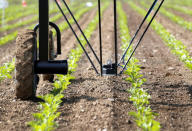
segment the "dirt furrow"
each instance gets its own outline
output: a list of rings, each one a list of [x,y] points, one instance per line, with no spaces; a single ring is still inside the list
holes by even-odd
[[[167,17],[165,16],[161,13],[159,13],[156,18],[156,20],[166,28],[170,33],[174,35],[176,39],[181,41],[185,46],[187,46],[186,50],[192,55],[192,47],[191,43],[192,39],[192,31],[190,31],[187,29],[186,29],[180,25],[174,22]],[[186,21],[191,22],[191,16],[184,14],[180,12],[169,9],[168,10],[168,11],[185,19]],[[140,6],[141,8],[142,6],[138,3],[136,4]]]
[[[85,130],[98,129],[107,128],[110,117],[109,119],[112,103],[108,100],[107,93],[109,97],[112,97],[112,94],[108,92],[109,88],[100,77],[98,77],[92,69],[90,64],[87,59],[85,55],[84,55],[80,61],[79,64],[78,68],[75,74],[76,78],[77,79],[73,81],[71,86],[66,90],[65,95],[66,93],[65,98],[63,101],[63,105],[60,110],[62,112],[61,116],[59,120],[59,126],[60,124],[59,130]],[[98,29],[97,29],[92,36],[90,42],[97,53],[98,55],[99,46],[98,33]],[[109,18],[111,14],[111,10],[109,8],[108,10],[104,12],[103,21],[104,21],[108,20],[105,18]],[[108,25],[105,25],[104,29],[106,29],[112,28],[112,24],[109,23]],[[109,37],[108,39],[111,38],[111,34],[106,30],[105,30],[106,34],[102,34]],[[108,54],[105,58],[110,56],[112,54]],[[109,43],[104,43],[106,44],[110,47]],[[91,55],[91,58],[93,58],[93,55]],[[96,63],[96,60],[94,60],[94,63]],[[105,122],[101,119],[105,119]],[[89,54],[91,54],[90,52],[89,50]],[[100,83],[98,86],[98,82]],[[102,97],[107,97],[105,98]]]
[[[192,22],[192,18],[191,15],[187,14],[184,13],[173,9],[167,8],[166,7],[167,11],[169,11],[175,15],[180,17],[184,19],[185,21]]]
[[[192,32],[177,24],[171,21],[171,20],[164,16],[160,14],[159,14],[157,18],[156,18],[168,31],[176,37],[176,39],[182,41],[183,43],[187,48],[186,48],[190,53],[191,55],[192,51],[192,47],[191,43],[192,39],[191,35],[192,37]]]
[[[72,85],[67,89],[65,93],[65,97],[63,100],[63,105],[60,110],[62,113],[60,119],[58,120],[60,125],[59,130],[113,130],[113,124],[112,126],[114,114],[113,109],[114,96],[113,89],[115,85],[115,81],[116,77],[101,77],[96,75],[93,69],[85,56],[84,55],[79,63],[79,66],[75,74],[76,78],[73,82],[72,80]],[[105,62],[112,57],[113,53],[113,35],[114,37],[113,30],[113,16],[112,5],[103,13],[103,20],[102,24],[103,30],[103,61]],[[99,54],[99,41],[98,28],[93,34],[91,38],[91,43],[97,54]],[[91,54],[91,59],[93,56],[89,50],[89,54]],[[94,64],[96,61],[94,58]],[[99,70],[99,66],[98,67]]]
[[[1,113],[0,120],[0,125],[5,131],[8,130],[30,130],[29,126],[28,128],[26,123],[33,119],[32,117],[32,113],[37,112],[39,112],[38,111],[37,107],[38,103],[29,101],[23,101],[15,99],[14,80],[8,80],[3,82],[2,82],[0,86],[0,97],[2,97],[2,99],[0,101],[0,115]],[[70,34],[70,30],[65,30],[62,36],[62,45],[63,51],[67,51],[72,49],[71,48],[67,48],[66,44],[73,44],[75,47],[75,39],[69,38],[73,36],[71,35]],[[95,13],[95,10],[93,10],[82,16],[82,17],[79,21],[83,28],[83,30],[92,18]],[[37,86],[39,86],[38,90],[38,94],[43,94],[48,93],[51,89],[51,84],[47,82],[42,82],[41,80],[41,83]],[[65,41],[68,39],[70,39],[69,41]],[[74,29],[77,31],[77,28]]]
[[[161,124],[163,130],[172,131],[179,130],[179,131],[186,130],[192,130],[191,122],[192,108],[191,110],[192,105],[191,96],[191,83],[192,75],[191,71],[184,67],[183,63],[179,61],[177,57],[173,55],[160,38],[151,28],[149,30],[144,39],[141,45],[137,51],[136,56],[140,61],[141,66],[142,64],[142,72],[145,78],[146,76],[147,81],[144,86],[152,96],[150,102],[151,107],[153,111],[159,113],[157,119]],[[128,23],[132,36],[139,23],[143,19],[140,15],[133,10],[126,4],[124,4],[124,8],[129,16]],[[165,24],[172,25],[167,23],[162,25],[164,25],[168,28],[170,27]]]
[[[62,38],[62,40],[63,46],[65,46],[62,50],[62,56],[60,56],[66,59],[68,54],[69,54],[70,50],[78,45],[80,43],[77,43],[77,41],[73,33],[70,29],[67,29]],[[85,14],[87,16],[83,18],[78,22],[81,28],[84,29],[87,27],[91,20],[92,19],[93,19],[96,14],[96,10],[97,11],[95,8],[94,10],[90,11]],[[73,27],[78,36],[82,35],[81,34],[79,30],[75,24],[74,23]]]

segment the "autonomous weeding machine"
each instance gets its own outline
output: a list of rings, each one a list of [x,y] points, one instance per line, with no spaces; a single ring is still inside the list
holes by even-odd
[[[68,65],[67,60],[56,60],[56,56],[61,55],[61,33],[59,27],[54,23],[49,20],[49,0],[39,0],[39,23],[35,26],[33,30],[25,30],[20,32],[17,38],[16,42],[17,46],[16,57],[16,97],[20,99],[30,99],[35,97],[36,93],[37,85],[39,81],[39,74],[43,74],[43,79],[52,82],[54,78],[54,74],[61,74],[66,75],[68,72]],[[100,51],[100,56],[97,56],[89,41],[86,37],[82,29],[65,0],[60,0],[63,1],[59,4],[57,0],[54,0],[55,4],[56,4],[75,37],[82,48],[85,54],[92,66],[97,75],[104,76],[109,75],[113,75],[117,76],[122,74],[125,70],[130,60],[134,54],[137,48],[140,44],[144,36],[158,12],[164,1],[165,0],[155,0],[152,4],[146,15],[139,26],[131,40],[127,48],[118,62],[118,58],[117,25],[117,17],[116,4],[117,0],[112,0],[114,9],[114,44],[115,50],[114,57],[115,59],[105,65],[103,64],[102,55],[102,42],[101,9],[101,0],[98,0],[98,10],[99,22],[98,29],[99,27]],[[92,59],[89,55],[71,24],[62,8],[68,9],[67,10],[74,21],[87,43],[87,44],[94,56],[100,66],[99,71],[96,67]],[[126,55],[132,44],[142,27],[144,23],[152,11],[153,11],[153,14],[150,21],[146,27],[144,31],[137,42],[136,42],[131,54],[128,59],[125,60]],[[54,41],[53,34],[49,27],[55,28],[57,38],[55,44]],[[154,11],[153,10],[158,1],[159,1],[159,5]]]

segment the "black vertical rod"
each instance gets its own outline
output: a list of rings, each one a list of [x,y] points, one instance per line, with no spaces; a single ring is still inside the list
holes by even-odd
[[[98,7],[99,21],[99,32],[100,46],[100,64],[101,76],[103,76],[103,68],[102,55],[102,40],[101,27],[101,4],[100,0],[98,0]]]
[[[164,0],[162,0],[158,8],[155,12],[149,23],[146,28],[141,37],[136,45],[136,46],[132,52],[124,67],[120,73],[121,75],[123,73],[127,66],[133,55],[141,42],[143,38],[150,26],[156,16],[159,11],[159,10],[164,2]]]
[[[49,0],[39,0],[39,60],[42,61],[48,61],[48,51],[49,47],[48,47],[49,31]]]
[[[116,4],[116,0],[114,0],[114,29],[115,43],[115,64],[116,68],[115,66],[116,70],[115,68],[116,72],[116,76],[117,74],[117,68],[118,60],[118,56],[117,52],[118,54],[117,45],[117,13]]]

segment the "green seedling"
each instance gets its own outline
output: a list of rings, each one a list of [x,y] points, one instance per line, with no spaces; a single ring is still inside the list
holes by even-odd
[[[71,52],[69,55],[68,63],[69,65],[69,73],[66,75],[57,75],[57,80],[53,83],[54,89],[50,92],[51,93],[44,96],[40,96],[40,98],[44,100],[46,102],[41,102],[39,107],[40,111],[40,113],[36,113],[33,115],[35,120],[30,122],[29,123],[29,124],[34,131],[50,131],[56,129],[58,125],[57,124],[55,121],[56,118],[59,117],[60,113],[58,112],[57,111],[62,101],[60,100],[65,96],[61,93],[63,93],[63,91],[67,89],[68,85],[71,85],[70,80],[75,79],[72,75],[76,70],[78,61],[79,61],[83,53],[83,51],[79,44],[76,49],[71,50]],[[90,23],[85,31],[85,35],[89,38],[91,37],[91,35],[96,28],[98,23],[98,13]],[[102,12],[108,7],[109,3],[107,2],[106,1],[104,5],[101,9],[101,13]],[[86,45],[86,41],[81,35],[81,39],[80,39],[84,46]],[[80,11],[80,12],[85,13],[84,11]],[[81,17],[77,16],[75,16],[79,18]]]
[[[128,76],[125,80],[131,84],[131,87],[127,90],[130,94],[129,100],[133,102],[133,104],[136,109],[136,111],[129,112],[129,115],[133,116],[135,119],[136,124],[143,130],[146,131],[156,131],[160,130],[160,123],[154,120],[156,115],[158,114],[153,113],[151,109],[148,105],[150,104],[148,100],[152,97],[147,93],[147,91],[142,88],[141,87],[146,80],[142,77],[144,76],[140,74],[140,67],[138,64],[139,60],[133,57],[127,67],[127,69],[124,73]],[[122,6],[120,2],[118,2],[118,8],[119,21],[121,38],[122,44],[121,49],[124,51],[127,47],[129,43],[130,39],[129,30],[127,24],[127,17],[125,13],[122,8]],[[132,48],[131,47],[127,54],[128,57],[131,54],[132,50]],[[128,58],[129,57],[125,58],[128,59]]]

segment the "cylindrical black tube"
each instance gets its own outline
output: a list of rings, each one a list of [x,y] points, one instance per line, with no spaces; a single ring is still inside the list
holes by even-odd
[[[36,61],[34,66],[35,72],[35,74],[62,74],[64,75],[68,73],[68,65],[67,60],[59,60],[55,61]]]

